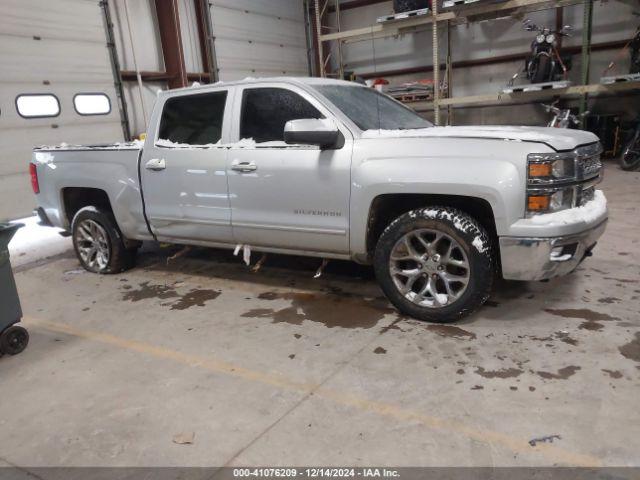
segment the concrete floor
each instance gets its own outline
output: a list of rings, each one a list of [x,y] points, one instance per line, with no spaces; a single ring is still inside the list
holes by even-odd
[[[500,283],[487,307],[456,326],[431,325],[398,316],[382,297],[369,269],[342,262],[332,263],[321,280],[312,279],[318,260],[271,255],[259,273],[253,273],[228,252],[199,249],[166,265],[174,249],[145,249],[136,269],[116,276],[97,276],[83,272],[69,252],[44,263],[21,265],[16,275],[32,343],[22,355],[0,358],[0,464],[31,466],[140,466],[317,465],[462,466],[640,465],[640,248],[640,173],[625,173],[610,163],[602,186],[610,201],[611,216],[608,231],[593,255],[573,275],[546,283]],[[194,436],[191,444],[177,444],[177,437]]]

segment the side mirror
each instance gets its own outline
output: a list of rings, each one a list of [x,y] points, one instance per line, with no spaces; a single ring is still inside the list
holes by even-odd
[[[285,124],[284,133],[284,139],[287,144],[315,145],[323,149],[336,149],[341,148],[344,144],[344,138],[336,127],[332,122],[325,119],[299,119],[289,121]]]

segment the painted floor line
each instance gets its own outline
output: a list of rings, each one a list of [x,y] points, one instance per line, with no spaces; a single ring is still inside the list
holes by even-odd
[[[363,397],[322,387],[317,384],[302,383],[291,380],[282,375],[275,375],[252,370],[213,358],[194,355],[172,350],[164,347],[119,337],[109,334],[81,329],[65,324],[28,317],[22,319],[27,326],[38,327],[54,332],[87,339],[120,348],[169,360],[192,367],[196,367],[276,387],[326,399],[338,404],[378,415],[408,422],[418,423],[430,428],[456,433],[479,442],[499,445],[516,453],[530,454],[534,452],[539,453],[551,461],[569,466],[594,467],[602,466],[601,460],[595,457],[566,450],[551,444],[541,444],[531,448],[527,440],[518,438],[499,432],[473,427],[460,422],[440,418],[407,409],[391,404],[369,400]]]

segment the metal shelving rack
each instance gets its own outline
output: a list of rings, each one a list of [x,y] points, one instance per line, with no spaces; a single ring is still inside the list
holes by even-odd
[[[640,81],[609,84],[588,84],[591,43],[591,29],[593,13],[593,0],[509,0],[499,3],[478,2],[441,12],[438,11],[437,1],[434,0],[431,15],[425,15],[343,31],[340,27],[340,0],[315,0],[316,36],[321,76],[332,76],[325,70],[331,55],[325,57],[323,45],[328,42],[338,41],[337,51],[339,70],[334,75],[341,76],[343,71],[342,48],[344,43],[390,37],[422,31],[431,26],[433,34],[433,62],[434,96],[431,102],[412,102],[410,105],[417,110],[433,110],[435,125],[440,124],[440,107],[447,107],[451,113],[452,107],[482,104],[496,104],[500,105],[524,103],[554,97],[581,97],[580,107],[583,112],[586,108],[587,95],[609,94],[640,89]],[[572,86],[562,89],[544,90],[536,92],[501,93],[444,98],[440,98],[440,68],[438,26],[443,23],[449,28],[455,25],[525,14],[536,11],[565,7],[580,4],[584,5],[584,11],[582,43],[582,85]],[[331,2],[338,21],[335,26],[322,25],[322,20]],[[447,75],[450,96],[451,63],[450,45],[447,41]]]

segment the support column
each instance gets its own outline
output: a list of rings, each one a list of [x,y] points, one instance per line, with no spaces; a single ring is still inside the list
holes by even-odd
[[[215,52],[213,44],[213,38],[211,28],[209,5],[208,0],[194,0],[195,12],[200,49],[203,67],[203,71],[209,74],[210,82],[213,83],[217,81],[217,71],[215,59]]]
[[[177,0],[155,0],[156,10],[165,66],[165,70],[169,76],[168,85],[170,89],[184,87],[188,85],[187,75],[184,58],[184,52],[181,38],[178,5]]]
[[[591,48],[593,10],[593,0],[584,0],[584,11],[582,37],[581,70],[581,81],[582,85],[587,85],[589,82]],[[580,103],[580,113],[583,114],[587,109],[588,94],[584,94],[581,98]]]
[[[433,96],[434,118],[434,123],[437,127],[440,123],[440,112],[439,108],[440,90],[440,69],[439,56],[438,33],[437,15],[438,15],[438,1],[432,1],[432,12],[433,20],[432,24],[433,44]]]
[[[318,65],[319,69],[318,73],[320,77],[325,77],[326,75],[324,54],[323,43],[321,39],[322,31],[322,17],[324,12],[321,9],[319,0],[314,0],[314,8],[315,32],[316,36],[317,48]]]

